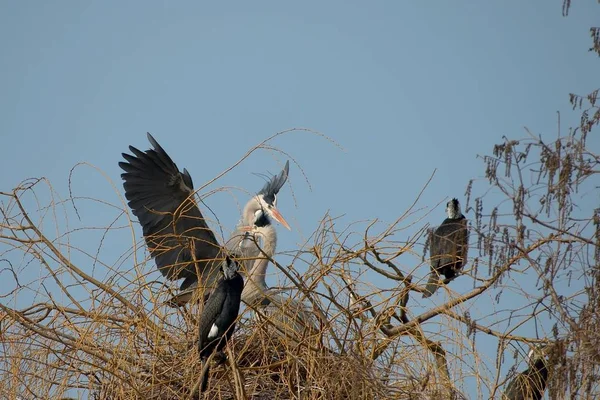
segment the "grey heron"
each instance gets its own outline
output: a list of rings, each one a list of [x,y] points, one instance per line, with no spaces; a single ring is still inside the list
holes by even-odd
[[[227,341],[229,341],[235,329],[236,320],[239,312],[242,292],[244,285],[243,279],[238,272],[239,264],[226,257],[226,262],[222,264],[223,278],[210,295],[203,308],[199,322],[199,351],[200,357],[204,363],[213,351],[221,352]],[[199,389],[201,393],[205,390],[208,380],[209,373],[208,366]]]
[[[242,214],[242,218],[229,238],[224,245],[230,254],[235,254],[241,264],[245,266],[244,270],[250,273],[257,258],[261,254],[257,239],[261,239],[257,235],[259,227],[269,226],[270,230],[264,237],[265,250],[270,257],[274,256],[277,239],[276,230],[272,225],[267,211],[255,198],[251,198],[246,205]],[[191,297],[197,285],[197,281],[187,289],[181,292],[170,300],[172,305],[181,305],[187,303]],[[268,187],[280,187],[284,184],[289,172],[289,162],[279,175],[271,179],[261,191],[262,192]],[[276,195],[272,200],[276,205]],[[268,191],[273,193],[273,188]],[[264,269],[263,271],[263,282],[264,280]],[[274,181],[276,186],[272,186]]]
[[[431,271],[427,285],[423,294],[424,298],[430,297],[437,289],[439,285],[439,276],[443,274],[446,279],[444,283],[447,283],[456,277],[465,264],[467,259],[469,235],[467,224],[467,220],[461,211],[460,202],[454,197],[447,205],[446,209],[447,217],[437,229],[432,234],[430,238],[430,265]]]
[[[252,228],[246,227],[241,228],[250,233],[250,237],[246,237],[244,246],[251,247],[251,242],[258,251],[257,258],[248,273],[241,300],[246,304],[257,307],[263,313],[287,336],[300,334],[305,328],[316,330],[316,321],[313,314],[307,311],[303,303],[280,295],[280,290],[269,288],[266,282],[266,271],[270,260],[276,252],[277,240],[277,234],[275,228],[266,214],[259,210],[255,213],[255,218]]]
[[[542,399],[546,387],[548,376],[548,365],[545,357],[548,347],[538,346],[534,346],[530,351],[528,355],[528,360],[529,368],[519,374],[507,385],[502,397],[503,400],[538,400]]]
[[[121,176],[124,181],[125,196],[134,215],[138,218],[143,230],[143,234],[151,255],[155,260],[157,267],[164,277],[170,280],[184,279],[180,287],[181,292],[197,285],[200,279],[204,287],[211,288],[215,286],[219,277],[219,266],[224,260],[226,251],[218,242],[213,232],[208,226],[194,198],[194,189],[191,176],[185,168],[182,173],[171,158],[152,136],[149,132],[148,139],[153,148],[143,152],[132,146],[128,146],[133,155],[122,153],[126,162],[119,162],[119,166],[125,171]],[[290,227],[276,207],[278,192],[286,181],[289,168],[288,161],[283,171],[268,182],[260,192],[249,200],[244,212],[249,214],[263,208],[267,214],[289,229]],[[178,305],[185,304],[191,296],[183,296],[183,300]]]

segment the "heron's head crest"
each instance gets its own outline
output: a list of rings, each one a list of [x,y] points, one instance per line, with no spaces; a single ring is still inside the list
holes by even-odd
[[[265,203],[269,205],[276,206],[276,197],[279,192],[287,180],[289,172],[289,159],[285,165],[283,169],[279,174],[272,177],[258,193],[258,195],[261,195]]]
[[[277,208],[277,195],[287,180],[289,172],[289,161],[286,161],[284,168],[278,175],[272,177],[258,193],[248,203],[244,211],[244,219],[245,223],[250,225],[265,226],[270,224],[269,217],[274,219],[288,229],[292,229]]]

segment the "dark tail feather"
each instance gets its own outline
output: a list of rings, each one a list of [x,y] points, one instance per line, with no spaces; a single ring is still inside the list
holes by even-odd
[[[207,368],[206,372],[202,380],[202,382],[200,388],[199,399],[206,389],[207,387],[210,369],[211,368]]]
[[[437,272],[432,270],[430,274],[429,279],[425,288],[425,290],[423,294],[423,298],[427,298],[433,295],[437,289],[439,285],[439,278]]]
[[[210,369],[211,368],[207,365],[205,366],[206,370],[201,382],[199,386],[195,386],[194,391],[192,394],[191,398],[193,399],[200,400],[203,398],[203,394],[207,387],[208,380]],[[207,362],[207,360],[203,360],[203,362]]]

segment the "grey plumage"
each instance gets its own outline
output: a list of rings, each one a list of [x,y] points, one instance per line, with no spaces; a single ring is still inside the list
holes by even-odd
[[[256,244],[249,229],[255,226],[263,226],[267,224],[271,224],[270,216],[289,229],[289,226],[277,209],[277,195],[287,180],[289,172],[289,161],[287,161],[282,171],[265,184],[265,185],[257,195],[252,197],[246,204],[243,211],[241,220],[238,224],[225,244],[228,254],[234,254],[243,267],[242,271],[249,271],[254,263],[254,259],[260,255],[260,251]],[[172,306],[180,306],[187,303],[191,298],[193,293],[197,286],[197,282],[194,282],[190,287],[172,298],[169,302]]]
[[[251,227],[264,226],[267,224],[272,224],[265,212],[261,208],[253,211],[248,211],[243,214],[246,216],[237,226],[231,236],[227,241],[225,246],[229,251],[239,253],[239,257],[247,260],[241,261],[245,266],[244,271],[248,271],[250,270],[255,258],[260,255],[260,251],[254,238],[252,232],[247,229]]]
[[[264,315],[277,327],[276,334],[282,333],[286,336],[291,338],[302,336],[305,329],[312,333],[316,332],[318,324],[314,314],[308,310],[302,302],[281,295],[281,290],[274,289],[267,286],[265,278],[269,260],[275,254],[277,242],[277,233],[268,218],[262,218],[259,214],[254,227],[246,241],[253,244],[258,252],[257,258],[253,263],[247,277],[245,286],[242,295],[242,301],[257,308]]]
[[[548,373],[548,367],[543,349],[537,349],[530,351],[529,360],[530,367],[524,371],[520,373],[507,385],[502,397],[503,400],[541,400],[547,385]]]
[[[468,252],[468,243],[469,237],[467,220],[462,213],[460,209],[460,205],[457,199],[453,198],[447,205],[446,211],[448,216],[443,222],[432,234],[430,238],[430,265],[431,271],[427,285],[423,294],[424,298],[430,297],[438,288],[440,275],[444,275],[446,279],[445,283],[455,278],[466,263]]]
[[[250,240],[248,232],[241,229],[245,226],[240,223],[225,244],[228,253],[235,257],[238,263],[244,266],[242,270],[247,272],[250,268],[248,264],[253,262],[253,261],[259,254],[259,250],[252,239]],[[187,288],[171,298],[167,303],[173,307],[182,306],[190,301],[194,292],[198,286],[198,281],[195,281]]]

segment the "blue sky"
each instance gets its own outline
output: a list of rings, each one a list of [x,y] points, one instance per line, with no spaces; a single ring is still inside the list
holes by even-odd
[[[327,210],[348,222],[376,218],[391,223],[409,207],[435,168],[436,175],[419,204],[430,209],[450,196],[462,199],[469,179],[483,177],[485,168],[478,155],[488,154],[503,135],[513,138],[525,137],[524,126],[548,138],[557,137],[557,111],[561,111],[563,133],[579,121],[568,102],[568,93],[586,94],[597,86],[598,57],[589,52],[589,27],[597,24],[598,4],[592,0],[574,3],[568,18],[561,17],[561,1],[512,1],[413,2],[385,1],[368,4],[356,1],[304,2],[232,2],[226,3],[137,1],[123,2],[3,2],[0,18],[0,132],[2,136],[0,190],[5,192],[27,177],[47,177],[63,198],[68,196],[68,173],[76,163],[86,161],[100,169],[121,188],[117,163],[130,144],[147,149],[146,131],[150,131],[180,166],[189,169],[197,188],[236,161],[252,146],[276,132],[295,127],[311,128],[335,139],[343,150],[313,135],[293,132],[272,142],[299,161],[310,182],[311,190],[293,163],[290,174],[296,204],[287,187],[279,197],[279,207],[293,227],[293,232],[280,232],[279,249],[292,250],[311,233]],[[260,151],[213,186],[236,186],[252,192],[262,187],[262,180],[251,173],[278,172],[286,157]],[[73,176],[74,194],[119,201],[102,176],[90,169],[78,169]],[[239,217],[234,200],[226,193],[207,199],[224,227],[232,228]],[[107,225],[112,217],[90,203],[81,203],[82,225]],[[107,259],[117,259],[130,243],[118,249],[104,249]],[[437,225],[444,217],[442,205],[426,221]],[[247,195],[236,191],[239,201],[244,202]]]

